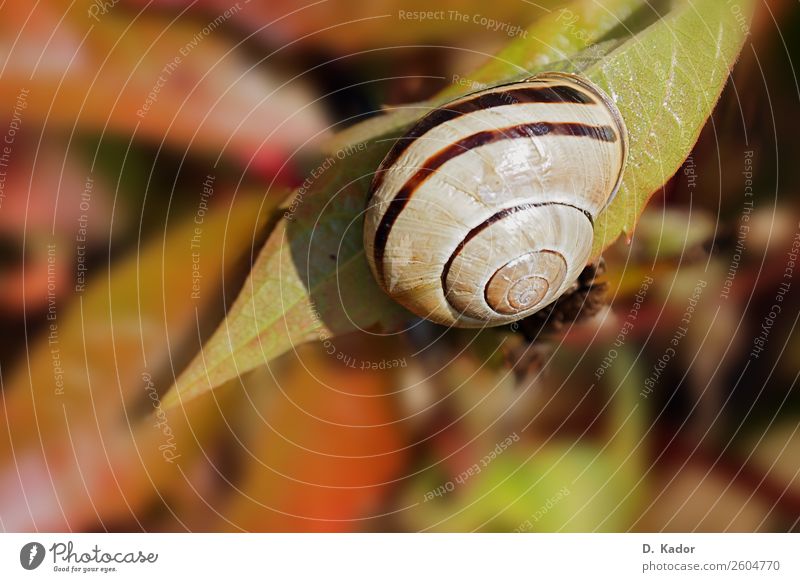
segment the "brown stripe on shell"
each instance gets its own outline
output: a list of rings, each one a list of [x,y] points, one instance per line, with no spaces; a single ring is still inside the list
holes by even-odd
[[[465,237],[457,246],[445,264],[441,276],[442,289],[446,298],[449,291],[447,284],[447,279],[453,263],[469,241],[476,237],[483,231],[494,223],[518,212],[532,208],[558,205],[573,208],[583,213],[593,228],[594,224],[592,215],[587,211],[571,204],[560,202],[540,202],[536,203],[528,203],[504,209],[494,214],[475,227],[471,229]]]
[[[565,103],[585,105],[598,103],[591,94],[576,87],[560,84],[549,86],[541,86],[513,87],[499,91],[485,92],[466,97],[462,100],[435,110],[425,116],[405,135],[393,146],[377,170],[370,189],[369,200],[378,188],[382,185],[386,172],[412,144],[415,140],[436,127],[461,116],[478,111],[507,105],[539,103]]]
[[[582,137],[608,142],[617,142],[618,136],[611,126],[600,126],[572,123],[535,122],[500,129],[478,132],[447,146],[428,159],[415,174],[410,177],[394,196],[381,219],[375,234],[374,245],[374,262],[381,281],[385,282],[383,261],[388,238],[394,224],[418,188],[434,173],[449,160],[478,147],[507,139],[531,138],[547,135]]]

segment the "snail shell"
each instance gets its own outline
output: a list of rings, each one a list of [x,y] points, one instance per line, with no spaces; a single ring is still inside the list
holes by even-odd
[[[364,240],[369,265],[380,286],[394,299],[419,316],[438,323],[463,327],[498,326],[526,317],[556,300],[576,279],[590,258],[595,217],[608,205],[619,188],[627,154],[627,132],[617,107],[598,87],[581,77],[563,73],[542,73],[524,81],[485,89],[456,100],[428,113],[390,150],[373,179],[365,217]]]

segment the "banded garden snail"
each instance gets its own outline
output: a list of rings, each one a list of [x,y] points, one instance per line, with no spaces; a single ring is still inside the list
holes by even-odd
[[[463,327],[498,326],[522,319],[555,301],[575,281],[590,257],[595,217],[611,202],[620,185],[627,154],[627,131],[616,105],[594,84],[576,75],[548,72],[521,81],[478,91],[429,112],[390,150],[374,176],[367,205],[364,230],[365,251],[372,271],[384,291],[415,314],[438,323]]]

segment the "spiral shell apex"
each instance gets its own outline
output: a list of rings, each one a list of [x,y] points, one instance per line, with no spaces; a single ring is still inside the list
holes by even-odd
[[[564,73],[542,73],[524,81],[495,87],[465,96],[430,112],[396,143],[384,159],[373,180],[365,216],[364,239],[366,254],[375,279],[390,296],[419,316],[442,324],[464,327],[500,326],[523,318],[554,302],[574,282],[590,258],[596,217],[608,205],[619,188],[627,154],[627,133],[618,109],[602,91],[584,78]]]

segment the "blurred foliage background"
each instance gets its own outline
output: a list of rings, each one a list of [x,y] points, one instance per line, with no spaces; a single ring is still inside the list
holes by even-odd
[[[606,307],[578,324],[548,330],[531,343],[512,330],[450,331],[422,323],[406,334],[355,333],[305,344],[218,389],[166,413],[159,399],[225,315],[292,188],[306,180],[331,134],[387,106],[422,101],[484,61],[535,20],[567,3],[554,0],[504,2],[384,0],[369,3],[201,0],[188,4],[171,0],[44,1],[0,6],[0,147],[0,373],[4,430],[0,431],[0,529],[52,531],[798,531],[800,520],[799,272],[789,272],[799,230],[798,83],[793,65],[800,52],[800,9],[790,0],[761,2],[745,49],[719,104],[682,169],[655,195],[634,234],[605,252]],[[429,10],[458,11],[464,18],[400,16]]]

